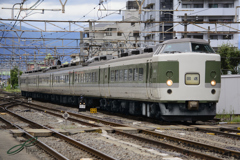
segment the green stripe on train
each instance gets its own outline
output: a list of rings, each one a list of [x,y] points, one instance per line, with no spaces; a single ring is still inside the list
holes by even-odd
[[[179,62],[177,61],[166,61],[162,62],[158,62],[158,78],[157,83],[166,83],[167,80],[170,79],[174,82],[172,83],[179,83]],[[171,72],[173,73],[172,76],[168,77],[167,74],[167,72]]]

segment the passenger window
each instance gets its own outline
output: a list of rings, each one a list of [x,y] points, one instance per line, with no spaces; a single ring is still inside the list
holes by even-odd
[[[95,76],[96,80],[95,78],[96,81],[94,82],[98,82],[98,74],[99,73],[95,72]]]
[[[119,79],[119,70],[115,70],[115,79],[118,83]]]
[[[119,70],[119,81],[123,81],[123,76],[124,78],[123,74],[123,70]]]
[[[89,82],[92,82],[92,73],[89,73]]]
[[[138,68],[134,68],[133,71],[134,77],[134,81],[138,81]]]
[[[95,72],[92,72],[92,82],[95,82]]]
[[[79,81],[78,80],[78,74],[74,74],[75,76],[75,82]]]
[[[132,69],[129,69],[129,75],[128,80],[131,81],[133,80],[133,74]]]
[[[128,70],[126,68],[124,71],[124,81],[127,81],[128,79]]]
[[[143,68],[139,68],[139,75],[138,79],[139,81],[143,81],[143,71],[144,73]]]
[[[88,73],[85,73],[85,83],[89,82],[88,81]]]
[[[114,82],[115,78],[115,73],[114,75],[115,71],[113,69],[111,72],[111,82]]]

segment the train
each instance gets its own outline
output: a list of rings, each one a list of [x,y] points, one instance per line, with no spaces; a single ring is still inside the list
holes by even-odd
[[[95,107],[108,111],[154,118],[166,121],[205,121],[213,119],[216,114],[216,104],[219,99],[221,87],[221,66],[220,55],[213,50],[207,41],[200,39],[185,38],[183,39],[174,39],[165,41],[153,47],[148,47],[141,51],[137,49],[131,51],[133,55],[124,57],[107,60],[103,58],[95,58],[95,61],[87,62],[81,65],[72,64],[52,66],[46,69],[35,70],[26,72],[20,76],[20,84],[21,92],[23,96],[48,100],[57,103],[70,104],[88,108]]]

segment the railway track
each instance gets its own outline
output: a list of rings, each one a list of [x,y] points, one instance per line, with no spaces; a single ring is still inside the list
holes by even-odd
[[[136,128],[140,131],[138,132],[155,137],[157,137],[171,141],[184,144],[185,146],[189,146],[193,147],[197,149],[201,148],[208,151],[218,153],[222,155],[229,156],[237,158],[240,158],[240,152],[219,147],[217,147],[189,140],[181,138],[175,138],[177,137],[167,135],[152,131],[145,130],[140,128]],[[115,130],[116,135],[117,134],[122,135],[143,141],[145,142],[163,146],[172,149],[176,150],[181,153],[186,154],[200,158],[209,159],[222,159],[220,158],[211,156],[198,152],[185,149],[187,148],[178,147],[173,145],[158,141],[131,134],[123,132],[119,130]],[[68,112],[68,114],[72,116],[72,117],[76,117],[90,120],[105,124],[105,125],[116,126],[125,127],[129,127],[129,126],[121,124],[111,122],[100,119],[99,118],[89,117],[85,115]],[[30,105],[25,103],[24,106],[27,107],[34,109],[40,110],[56,116],[62,116],[59,114],[53,113],[56,112],[62,113],[63,111],[34,104],[30,104],[32,106],[27,106]],[[68,120],[71,120],[85,125],[97,127],[101,127],[100,125],[89,123],[88,122],[79,120],[79,119],[72,118]],[[55,111],[53,112],[50,111]]]
[[[82,143],[60,133],[47,127],[32,121],[14,113],[7,109],[13,107],[16,105],[19,105],[19,103],[15,103],[11,105],[9,105],[6,107],[5,108],[6,111],[15,117],[19,118],[19,119],[32,125],[32,126],[36,126],[36,128],[41,128],[49,130],[52,132],[53,132],[54,136],[59,138],[76,147],[79,148],[84,151],[91,154],[93,158],[108,160],[112,160],[116,159],[105,154]],[[43,149],[49,153],[49,154],[54,156],[57,159],[68,159],[53,149],[49,147],[40,141],[38,141],[38,143],[39,147]],[[16,125],[8,121],[3,118],[0,119],[5,123],[23,131],[29,139],[29,137],[32,138],[33,138],[32,136],[23,129]]]

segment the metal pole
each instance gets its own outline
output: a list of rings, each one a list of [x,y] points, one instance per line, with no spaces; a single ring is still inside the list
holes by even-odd
[[[83,54],[83,46],[84,48],[83,43],[83,32],[80,32],[80,53],[79,58],[80,62],[81,62],[81,56],[80,55],[82,55],[82,63],[84,61]],[[80,63],[79,63],[79,64],[80,64]]]
[[[184,30],[185,34],[184,32],[184,38],[187,38],[187,13],[185,13],[184,18]]]

